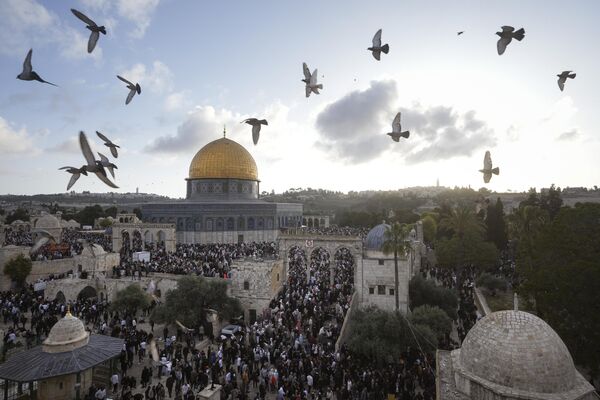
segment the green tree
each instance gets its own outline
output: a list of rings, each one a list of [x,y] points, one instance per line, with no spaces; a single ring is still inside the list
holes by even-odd
[[[434,242],[437,234],[437,223],[433,216],[427,215],[421,220],[423,225],[423,230],[424,242],[430,245]]]
[[[183,324],[191,328],[198,328],[205,325],[207,312],[207,308],[216,310],[221,318],[228,320],[241,314],[242,310],[241,305],[238,299],[227,296],[227,283],[223,280],[209,279],[193,276],[185,276],[178,280],[176,289],[168,291],[165,298],[165,303],[156,308],[153,315],[153,319],[157,322],[173,323],[177,320]]]
[[[540,204],[540,200],[536,191],[536,188],[530,188],[528,191],[526,199],[520,202],[519,207],[532,206],[539,206]]]
[[[8,275],[11,279],[11,280],[15,282],[18,287],[23,287],[24,284],[32,269],[32,263],[31,259],[21,254],[13,258],[6,263],[4,267],[4,274]]]
[[[556,188],[554,184],[552,184],[548,191],[541,194],[540,201],[540,208],[546,211],[550,217],[550,219],[554,219],[562,207],[563,201],[561,197],[561,188]]]
[[[507,281],[504,279],[490,274],[486,272],[484,272],[476,279],[476,283],[478,287],[483,287],[487,289],[491,292],[492,296],[494,296],[496,291],[499,290],[505,291],[507,288]]]
[[[29,221],[30,220],[30,216],[27,210],[25,209],[19,208],[10,213],[7,215],[5,223],[7,224],[11,224],[13,222],[17,220],[25,221]]]
[[[135,316],[138,310],[140,310],[148,308],[150,304],[150,296],[142,290],[138,284],[132,284],[127,287],[117,292],[115,298],[111,304],[111,308],[115,311],[123,312],[130,315]]]
[[[424,305],[436,306],[442,309],[451,319],[455,320],[457,317],[458,297],[455,291],[441,286],[436,286],[432,280],[425,279],[418,274],[413,277],[409,283],[409,295],[410,309],[414,311],[417,308]]]
[[[427,326],[416,324],[410,324],[399,311],[385,311],[373,306],[365,309],[356,309],[349,315],[349,336],[346,343],[353,353],[376,364],[383,365],[398,359],[408,346],[415,347],[420,347],[425,351],[433,351],[437,346],[437,338],[435,333]]]
[[[413,309],[408,319],[414,324],[429,327],[436,335],[438,339],[443,339],[445,335],[449,335],[452,329],[452,321],[447,314],[447,313],[437,306],[423,305]]]
[[[521,287],[524,294],[534,297],[538,314],[546,320],[557,332],[567,345],[577,364],[581,365],[589,369],[592,376],[598,378],[600,363],[600,314],[597,310],[600,303],[600,223],[600,204],[584,203],[571,208],[567,207],[561,208],[554,220],[542,226],[532,240],[530,259],[521,264],[517,258],[517,267],[522,279]],[[530,261],[533,268],[519,268],[523,264],[527,265]]]
[[[142,212],[140,208],[135,208],[134,207],[133,212],[137,217],[138,219],[142,220]]]
[[[98,218],[105,217],[104,211],[100,205],[97,204],[93,206],[87,206],[79,212],[77,214],[76,219],[80,224],[85,225],[93,225],[95,220]]]
[[[395,296],[395,310],[399,312],[399,282],[398,259],[398,255],[405,256],[410,249],[410,242],[408,241],[408,237],[410,230],[410,226],[396,222],[388,228],[386,230],[384,235],[383,252],[385,254],[394,254],[394,264],[395,288],[394,292]]]
[[[116,206],[112,206],[105,209],[104,213],[106,217],[110,217],[115,218],[118,212],[118,208]]]
[[[488,204],[485,222],[486,226],[487,240],[494,243],[499,250],[502,250],[506,248],[508,239],[507,234],[507,229],[505,220],[505,216],[501,199],[497,198],[496,204]]]

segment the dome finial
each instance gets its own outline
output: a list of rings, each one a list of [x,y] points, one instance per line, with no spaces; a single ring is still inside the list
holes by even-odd
[[[226,138],[226,125],[224,124],[223,134],[223,138]]]
[[[65,317],[71,317],[72,315],[70,311],[70,304],[67,304],[67,311]]]

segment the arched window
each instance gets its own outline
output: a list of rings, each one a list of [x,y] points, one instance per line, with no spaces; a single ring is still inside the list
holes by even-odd
[[[218,231],[222,231],[224,228],[224,223],[223,218],[217,218],[216,223],[216,230]]]
[[[238,217],[237,229],[240,230],[244,230],[245,228],[245,221],[243,217]]]
[[[212,218],[207,218],[206,221],[206,230],[209,231],[213,231],[213,222]]]
[[[234,218],[231,217],[227,219],[227,230],[232,231],[230,230],[234,230]]]
[[[255,221],[253,217],[249,217],[248,220],[248,230],[254,230],[255,228]]]

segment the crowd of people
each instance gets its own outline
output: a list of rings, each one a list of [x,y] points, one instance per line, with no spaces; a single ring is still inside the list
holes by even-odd
[[[159,246],[152,252],[148,262],[133,260],[130,253],[127,257],[121,257],[121,264],[113,269],[113,276],[129,276],[133,277],[155,273],[184,274],[192,274],[200,276],[228,278],[230,273],[233,260],[246,258],[259,259],[272,259],[278,256],[277,242],[252,242],[248,243],[228,244],[177,244],[175,252],[167,252],[164,247]]]
[[[14,229],[11,227],[5,227],[4,230],[4,239],[3,246],[11,245],[20,246],[33,246],[33,241],[32,234],[30,231],[21,229]]]
[[[360,228],[354,227],[332,225],[328,227],[303,227],[298,230],[302,232],[315,235],[340,236],[356,236],[360,238],[365,238],[371,228]]]

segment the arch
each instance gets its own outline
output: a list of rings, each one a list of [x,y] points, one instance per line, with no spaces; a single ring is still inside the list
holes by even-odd
[[[154,234],[150,230],[146,230],[143,237],[144,239],[144,244],[146,245],[150,245],[154,243]]]
[[[270,230],[274,229],[273,228],[273,219],[272,217],[268,217],[266,220],[266,228]]]
[[[334,262],[335,266],[334,273],[334,280],[336,283],[347,282],[350,286],[350,290],[354,283],[354,271],[356,267],[356,260],[352,252],[348,247],[344,246],[340,246],[336,248],[334,255]]]
[[[143,243],[141,231],[137,230],[133,230],[132,243],[131,247],[133,251],[142,251],[143,249]]]
[[[257,220],[257,229],[262,230],[264,227],[264,219],[263,217],[259,217]]]
[[[255,219],[253,217],[249,217],[248,220],[248,230],[254,230],[255,228]]]
[[[224,229],[224,222],[223,218],[220,217],[216,219],[216,230],[219,231],[223,231]]]
[[[161,245],[165,245],[164,244],[166,240],[166,234],[163,230],[159,230],[157,233],[157,243]]]
[[[307,226],[307,218],[303,217],[302,220],[302,225]]]
[[[237,221],[237,229],[240,230],[240,231],[245,229],[245,222],[244,218],[240,216]]]
[[[131,249],[131,240],[129,232],[127,230],[123,230],[122,232],[121,230],[122,245],[121,249],[120,249],[122,253],[127,252]]]
[[[315,218],[313,224],[315,228],[319,228],[320,222],[319,224],[319,219],[317,218]]]
[[[66,302],[66,298],[63,292],[61,291],[56,292],[55,301],[61,304],[65,304]]]
[[[320,225],[321,227],[325,227],[326,223],[325,224],[325,220],[324,218],[320,218]]]
[[[91,286],[86,286],[86,287],[82,289],[79,293],[77,297],[78,300],[95,299],[98,297],[98,293],[97,293],[96,289]]]
[[[314,227],[313,226],[313,222],[312,218],[308,218],[308,222],[307,226],[310,228]]]
[[[213,219],[211,218],[207,218],[206,221],[206,231],[212,231],[214,230],[213,223]]]
[[[227,217],[226,230],[231,231],[233,231],[235,228],[235,221],[233,217],[229,217],[228,219]]]

